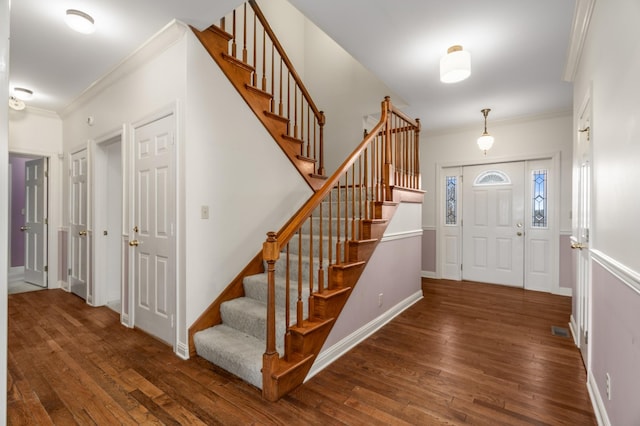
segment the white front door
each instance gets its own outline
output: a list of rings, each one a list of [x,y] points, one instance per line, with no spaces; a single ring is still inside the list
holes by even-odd
[[[174,317],[176,308],[175,247],[174,229],[175,223],[175,181],[173,164],[175,149],[175,115],[169,115],[135,129],[134,144],[135,151],[133,237],[130,242],[131,248],[134,252],[134,321],[136,326],[173,345],[175,341],[175,324]]]
[[[47,158],[41,158],[26,162],[25,167],[25,225],[21,228],[25,235],[25,266],[24,281],[43,287],[47,287],[47,182]]]
[[[463,197],[464,201],[462,231],[463,235],[462,276],[464,280],[492,283],[520,287],[524,287],[524,162],[519,162],[498,164],[463,167]]]
[[[87,195],[87,176],[88,172],[87,165],[87,149],[82,150],[71,154],[70,169],[70,221],[69,225],[70,239],[70,245],[69,249],[70,253],[69,283],[71,291],[86,300],[87,296],[87,282],[89,274],[88,265],[87,206],[88,206]]]

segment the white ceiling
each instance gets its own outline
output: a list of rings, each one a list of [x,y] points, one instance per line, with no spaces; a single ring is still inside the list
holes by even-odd
[[[435,130],[457,126],[482,125],[481,108],[492,108],[488,121],[571,110],[572,85],[562,80],[567,54],[575,0],[288,0],[373,73],[406,102],[405,112],[422,120],[424,130]],[[59,112],[94,82],[113,68],[135,49],[175,18],[201,28],[215,22],[240,0],[19,0],[11,3],[11,87],[20,86],[33,89],[36,95],[27,105]],[[450,45],[460,44],[471,53],[472,73],[471,78],[456,84],[439,83],[439,59]],[[97,31],[91,35],[76,34],[63,23],[64,11],[70,8],[80,9],[95,17]]]

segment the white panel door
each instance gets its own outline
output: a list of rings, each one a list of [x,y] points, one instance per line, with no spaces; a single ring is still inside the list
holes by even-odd
[[[47,206],[47,186],[46,182],[47,168],[47,159],[41,158],[26,162],[25,167],[25,225],[20,228],[25,234],[25,266],[24,281],[43,287],[47,287]]]
[[[463,235],[462,276],[464,280],[501,284],[520,287],[524,285],[524,162],[463,167],[463,196],[464,202],[462,231]]]
[[[70,244],[69,250],[70,254],[69,260],[70,264],[69,279],[70,290],[75,294],[86,300],[89,271],[88,270],[87,212],[88,203],[87,196],[87,177],[88,173],[87,150],[84,149],[71,155],[70,168],[70,222],[69,226]]]
[[[172,345],[175,341],[175,328],[174,319],[176,302],[174,234],[173,234],[175,211],[174,207],[175,181],[173,173],[174,139],[174,116],[170,115],[135,129],[134,147],[135,151],[134,226],[134,238],[129,242],[134,253],[134,321],[136,326]]]

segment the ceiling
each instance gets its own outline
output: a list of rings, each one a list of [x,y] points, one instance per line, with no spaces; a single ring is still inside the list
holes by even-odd
[[[470,125],[482,126],[481,108],[492,108],[488,121],[567,111],[572,107],[572,85],[562,80],[568,49],[575,0],[400,0],[288,0],[381,80],[408,105],[403,110],[411,116],[421,118],[424,130],[431,131]],[[19,0],[11,3],[11,65],[10,86],[28,87],[36,93],[33,100],[27,102],[30,106],[60,112],[94,82],[109,71],[174,18],[201,28],[215,22],[240,0],[46,0]],[[439,62],[449,46],[459,44],[471,53],[472,76],[461,83],[444,84],[439,81]],[[97,31],[91,35],[74,34],[63,22],[64,11],[70,8],[80,9],[95,17]]]

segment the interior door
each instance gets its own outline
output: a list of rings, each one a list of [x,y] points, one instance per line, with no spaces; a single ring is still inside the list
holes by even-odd
[[[88,172],[87,167],[87,150],[85,149],[72,154],[70,165],[70,219],[69,230],[70,234],[69,281],[71,291],[86,300],[87,296],[87,283],[89,274],[88,267],[87,215],[87,208],[88,204],[87,195],[87,176]]]
[[[39,158],[25,163],[25,224],[20,228],[25,234],[25,266],[24,281],[43,287],[47,287],[47,182],[47,158]]]
[[[524,162],[519,162],[488,165],[468,166],[463,168],[463,198],[464,202],[462,230],[463,234],[462,276],[464,280],[492,283],[520,287],[524,286]]]
[[[134,321],[136,326],[173,345],[175,341],[175,323],[174,319],[176,303],[174,231],[175,215],[174,200],[175,189],[173,167],[173,159],[175,148],[174,130],[175,122],[173,115],[169,115],[135,129],[134,150],[135,148],[134,217],[133,238],[129,243],[134,253]]]
[[[579,344],[584,363],[588,367],[588,341],[590,306],[591,276],[590,252],[589,248],[590,238],[589,234],[591,219],[590,211],[591,193],[590,136],[590,122],[589,117],[582,116],[578,141],[577,156],[578,160],[577,181],[577,225],[573,237],[572,248],[577,249],[577,260],[576,264],[577,270],[577,286],[576,290],[577,306],[577,320]]]

